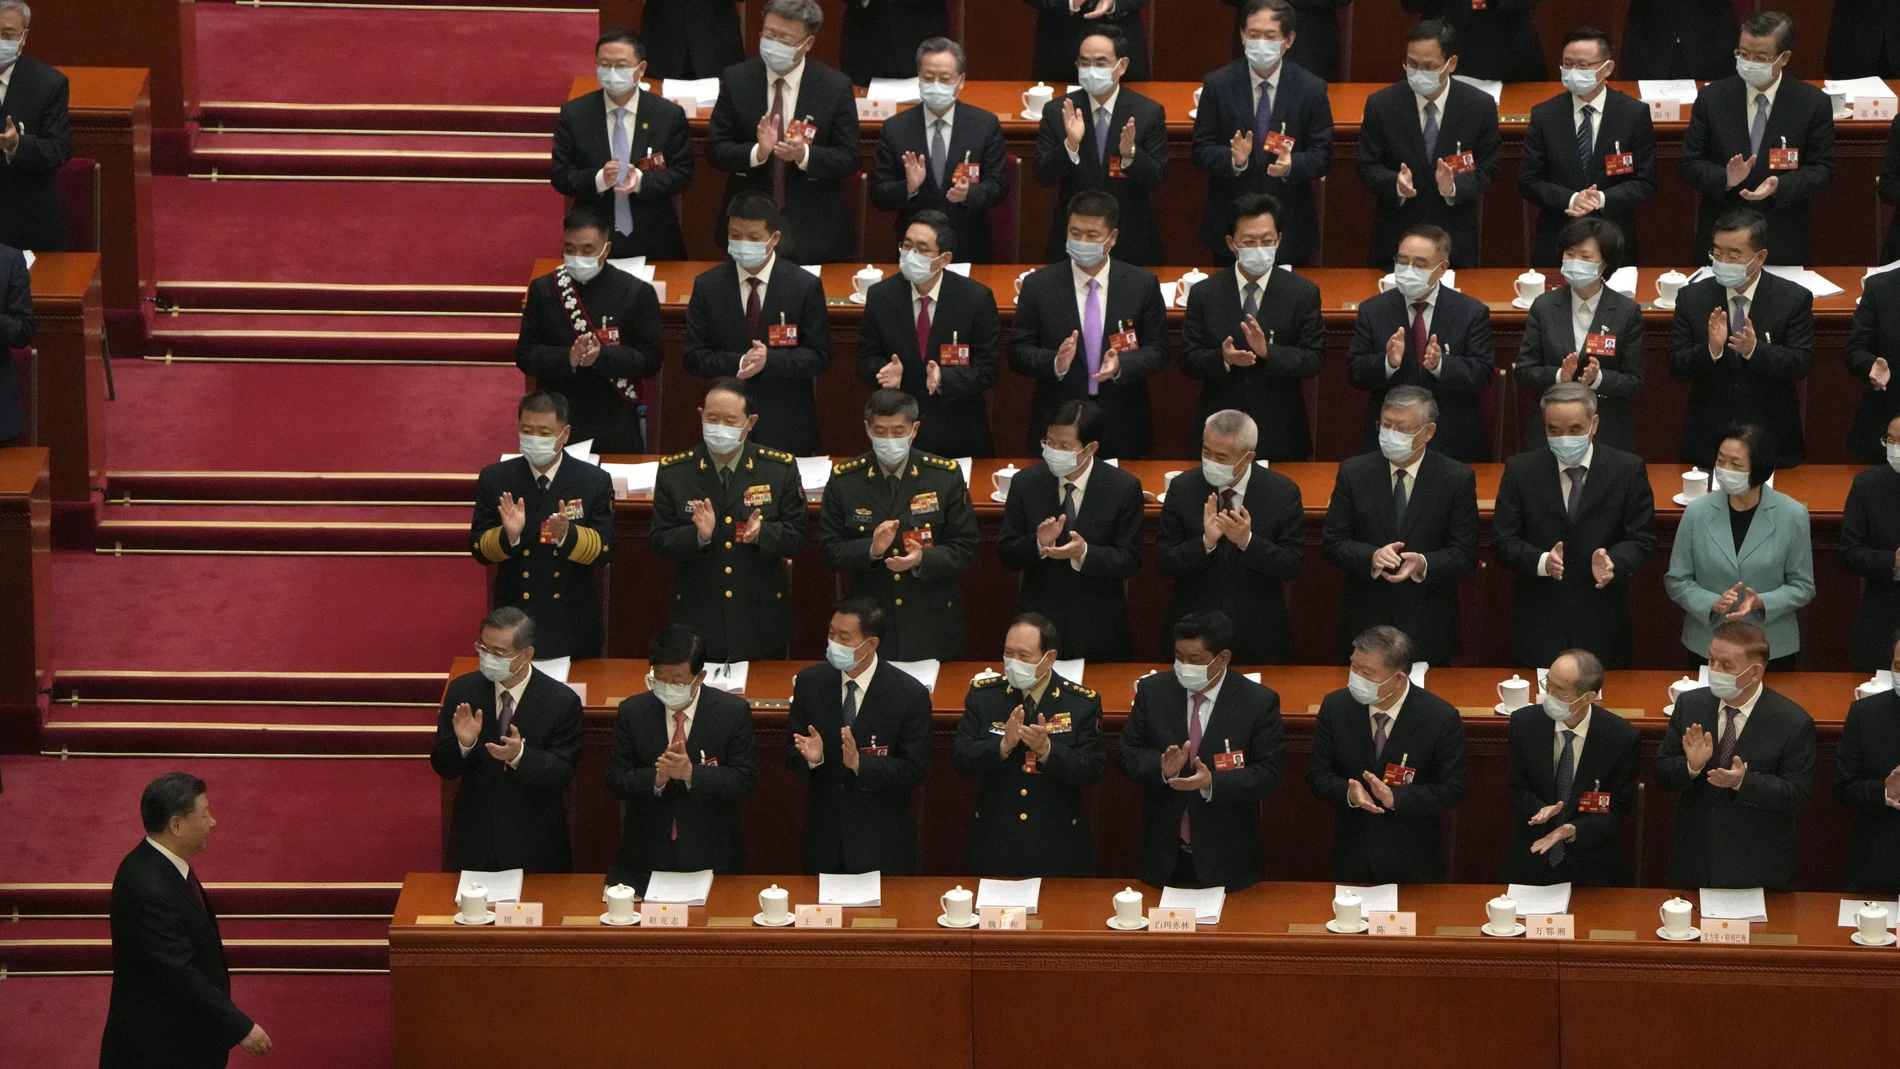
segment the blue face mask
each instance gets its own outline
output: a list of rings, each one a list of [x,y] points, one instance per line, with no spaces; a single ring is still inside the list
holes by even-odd
[[[920,102],[934,113],[942,113],[951,107],[957,99],[957,86],[953,84],[919,81]]]
[[[1562,262],[1561,272],[1567,283],[1576,288],[1586,287],[1596,282],[1601,276],[1601,265],[1593,262],[1565,258]]]
[[[1092,269],[1101,263],[1106,257],[1106,242],[1087,242],[1071,238],[1066,241],[1066,253],[1077,265],[1085,269]]]
[[[23,41],[0,41],[0,67],[8,66],[17,60],[23,47]]]
[[[912,446],[912,439],[908,437],[900,438],[888,438],[872,437],[871,442],[876,460],[887,470],[894,469],[901,465],[908,457]]]
[[[798,63],[800,46],[787,45],[772,39],[761,37],[759,48],[760,57],[774,73],[781,74],[788,72]]]
[[[848,673],[856,667],[858,647],[847,646],[835,641],[828,641],[827,646],[826,658],[829,665],[839,671]]]
[[[597,80],[610,96],[621,97],[631,93],[637,84],[636,72],[635,68],[596,67]]]
[[[1086,67],[1077,67],[1077,84],[1092,97],[1099,98],[1106,96],[1115,86],[1114,68]]]
[[[1244,45],[1245,53],[1249,66],[1256,71],[1267,71],[1280,61],[1284,48],[1284,42],[1278,40],[1248,39]]]
[[[1730,289],[1740,289],[1746,284],[1748,273],[1748,264],[1733,264],[1712,260],[1711,264],[1713,276],[1723,287]]]
[[[1277,247],[1244,247],[1236,250],[1236,256],[1239,267],[1248,275],[1257,278],[1272,270],[1275,265],[1277,254]]]
[[[768,255],[768,242],[733,240],[728,240],[728,255],[737,263],[748,270],[756,270],[764,264]]]
[[[1561,466],[1570,467],[1581,462],[1589,450],[1592,441],[1588,435],[1576,435],[1572,436],[1557,436],[1547,438],[1547,444]]]

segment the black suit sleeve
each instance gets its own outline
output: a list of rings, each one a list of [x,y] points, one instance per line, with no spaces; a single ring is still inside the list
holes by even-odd
[[[1242,768],[1211,771],[1210,805],[1238,807],[1256,807],[1276,786],[1281,775],[1285,748],[1285,738],[1278,694],[1267,687],[1264,705],[1256,715],[1252,734],[1245,745],[1246,762]]]
[[[546,738],[525,746],[512,774],[520,777],[528,786],[545,791],[560,791],[572,780],[578,761],[582,738],[582,710],[579,697],[564,685],[556,683],[554,693],[562,708],[553,720]]]
[[[1628,315],[1618,331],[1618,350],[1616,366],[1610,366],[1599,359],[1599,373],[1602,381],[1596,387],[1600,395],[1611,397],[1634,397],[1642,390],[1644,383],[1645,357],[1645,330],[1642,316],[1639,310]]]
[[[1893,579],[1896,565],[1895,547],[1876,545],[1867,495],[1857,480],[1847,496],[1839,539],[1839,556],[1842,567],[1849,572],[1867,579],[1886,581]]]
[[[1570,820],[1575,829],[1575,843],[1580,848],[1593,847],[1613,838],[1620,823],[1634,804],[1639,744],[1637,737],[1632,736],[1617,751],[1614,762],[1609,766],[1609,778],[1603,782],[1611,796],[1611,813],[1574,813]],[[1614,715],[1599,709],[1591,715]]]
[[[956,401],[980,395],[994,386],[998,378],[997,345],[1001,330],[1000,317],[993,293],[984,285],[978,295],[971,323],[972,330],[968,336],[958,338],[958,342],[969,346],[969,364],[965,366],[940,367],[940,381],[937,396],[945,401]],[[934,359],[934,354],[923,354],[926,360]]]
[[[1881,356],[1879,349],[1882,339],[1879,330],[1880,317],[1876,307],[1881,301],[1864,296],[1854,310],[1844,358],[1848,369],[1855,379],[1865,384],[1870,384],[1869,376],[1872,372],[1875,360]],[[0,327],[5,324],[4,318],[0,318]]]
[[[1632,213],[1655,194],[1655,148],[1653,124],[1646,110],[1634,112],[1635,121],[1630,144],[1625,150],[1633,154],[1634,173],[1623,181],[1603,190],[1605,212]]]
[[[1890,128],[1882,169],[1876,187],[1879,198],[1890,205],[1900,206],[1900,116],[1896,116]]]
[[[1850,708],[1837,749],[1833,795],[1842,806],[1863,815],[1880,815],[1887,811],[1885,778],[1893,769],[1877,767],[1872,761],[1867,738],[1867,714],[1860,709]]]
[[[1492,526],[1492,553],[1502,565],[1518,575],[1522,581],[1538,580],[1537,565],[1546,548],[1534,545],[1523,537],[1524,515],[1523,490],[1513,468],[1507,467],[1501,481],[1494,507]]]
[[[1162,506],[1156,545],[1156,566],[1161,575],[1170,579],[1176,579],[1211,566],[1214,560],[1193,520],[1204,513],[1205,500],[1189,501],[1184,494],[1173,494]]]
[[[125,920],[131,936],[119,950],[133,954],[143,964],[145,974],[156,979],[169,999],[180,1003],[212,1021],[219,1046],[226,1048],[234,1046],[250,1033],[255,1023],[237,1008],[229,996],[212,984],[193,963],[194,952],[179,912],[150,892],[141,891]]]
[[[1366,576],[1372,573],[1372,557],[1380,547],[1354,537],[1354,488],[1343,466],[1336,470],[1335,484],[1328,501],[1327,512],[1322,529],[1323,552],[1328,562],[1352,576]]]
[[[1495,357],[1492,347],[1489,310],[1482,305],[1475,305],[1465,336],[1456,343],[1444,334],[1438,334],[1443,351],[1437,378],[1438,385],[1450,389],[1479,394],[1489,387],[1495,370]],[[1380,355],[1383,359],[1383,344],[1381,340]]]
[[[485,753],[479,740],[467,755],[463,755],[453,728],[453,715],[456,707],[462,703],[452,687],[439,708],[437,729],[430,753],[431,765],[440,777],[446,779],[458,778]],[[490,713],[482,703],[467,703],[485,722]]]
[[[898,148],[891,134],[894,119],[885,123],[874,153],[869,195],[874,205],[884,211],[899,212],[911,198],[901,152]],[[866,315],[867,326],[870,317]]]
[[[1426,573],[1423,583],[1430,585],[1453,583],[1477,567],[1478,557],[1479,521],[1474,473],[1470,468],[1461,466],[1458,484],[1448,511],[1448,525],[1444,547],[1424,553]],[[1370,573],[1371,558],[1368,552],[1361,567],[1361,574]]]
[[[1069,99],[1065,96],[1053,99],[1044,109],[1039,125],[1035,151],[1035,174],[1039,183],[1046,186],[1054,186],[1067,179],[1078,165],[1071,162],[1068,153],[1063,117],[1063,101]],[[1064,0],[1053,0],[1055,4]]]
[[[69,84],[65,75],[57,75],[39,118],[38,129],[22,128],[14,154],[5,164],[7,169],[22,173],[49,173],[61,167],[72,157],[69,106]]]
[[[1626,583],[1632,580],[1654,551],[1657,541],[1654,525],[1654,509],[1653,492],[1647,478],[1646,469],[1639,466],[1632,469],[1628,477],[1632,484],[1624,499],[1623,516],[1615,540],[1606,547],[1614,567],[1613,583]],[[1531,563],[1533,572],[1536,564],[1534,558]]]
[[[756,784],[758,773],[755,755],[754,734],[749,707],[739,712],[725,752],[716,756],[718,764],[705,763],[698,754],[689,753],[688,757],[694,761],[692,782],[689,789],[694,797],[709,800],[739,800],[750,794]]]
[[[758,373],[761,380],[818,378],[831,362],[828,321],[822,288],[814,278],[804,288],[802,300],[797,315],[799,329],[797,346],[788,348],[782,347],[769,349],[765,367]]]
[[[608,794],[613,798],[638,803],[652,798],[656,774],[654,765],[639,760],[632,714],[622,709],[617,715],[611,757],[605,780]]]
[[[965,200],[960,206],[962,213],[983,211],[1002,201],[1008,195],[1007,150],[999,126],[992,128],[982,144],[980,160],[975,161],[981,165],[980,178],[967,189]]]
[[[1547,179],[1547,139],[1543,123],[1534,115],[1524,132],[1523,154],[1518,181],[1518,189],[1523,198],[1547,211],[1566,210],[1575,191]]]
[[[1794,811],[1806,804],[1810,792],[1816,746],[1816,732],[1812,720],[1799,714],[1795,728],[1777,762],[1777,771],[1771,773],[1758,771],[1752,768],[1746,770],[1741,784],[1736,790],[1738,804],[1751,808],[1778,811]]]
[[[1806,143],[1801,153],[1799,166],[1791,171],[1780,171],[1773,173],[1779,180],[1768,202],[1776,210],[1807,202],[1831,184],[1834,178],[1836,162],[1836,138],[1831,111],[1816,107],[1811,111],[1804,139]],[[1762,150],[1767,151],[1771,146],[1764,144]]]
[[[1534,774],[1532,762],[1537,759],[1536,754],[1529,754],[1524,740],[1513,737],[1510,741],[1510,755],[1507,794],[1513,815],[1521,823],[1527,823],[1536,813],[1556,799],[1546,799],[1535,792],[1531,785]],[[1540,832],[1552,831],[1552,826],[1546,825]],[[1514,732],[1519,728],[1515,719],[1511,725]]]
[[[1711,159],[1708,154],[1712,146],[1709,112],[1715,105],[1705,93],[1692,106],[1689,122],[1684,135],[1680,173],[1687,184],[1705,198],[1726,199],[1729,189],[1726,173],[1726,160]]]
[[[1764,333],[1758,337],[1756,348],[1748,364],[1761,373],[1773,378],[1797,381],[1806,378],[1812,368],[1813,340],[1812,294],[1804,288],[1791,286],[1794,307],[1781,331]]]
[[[1349,383],[1358,389],[1379,390],[1387,387],[1385,344],[1390,336],[1377,334],[1372,326],[1372,318],[1362,304],[1355,318],[1354,336],[1349,348],[1346,371]]]
[[[1679,699],[1659,744],[1653,767],[1654,778],[1665,789],[1678,792],[1686,791],[1703,782],[1700,770],[1696,773],[1690,772],[1683,744],[1683,735],[1694,718]]]
[[[751,155],[758,142],[756,128],[748,129],[740,119],[738,108],[733,98],[734,88],[732,80],[722,75],[721,87],[709,121],[705,150],[707,160],[714,168],[731,173],[744,173],[752,170]]]
[[[565,110],[557,122],[553,140],[550,176],[551,184],[556,191],[570,198],[589,198],[598,196],[597,179],[599,168],[587,165],[580,152],[577,136]]]
[[[1132,577],[1140,567],[1140,531],[1144,502],[1138,486],[1114,491],[1117,495],[1113,525],[1107,539],[1090,543],[1079,570],[1084,575],[1122,579]]]
[[[1541,397],[1543,392],[1556,383],[1564,359],[1573,350],[1571,344],[1575,339],[1568,335],[1551,336],[1543,327],[1543,309],[1534,307],[1527,317],[1515,370],[1519,379],[1534,397]]]
[[[1392,210],[1404,205],[1397,191],[1398,167],[1386,163],[1390,159],[1397,159],[1399,154],[1391,140],[1398,135],[1388,127],[1391,121],[1376,98],[1370,99],[1361,127],[1357,173],[1361,182],[1374,196],[1380,209]],[[1431,188],[1430,177],[1413,174],[1412,183],[1415,190],[1424,193]]]
[[[1138,188],[1151,192],[1159,188],[1164,180],[1169,152],[1164,108],[1156,103],[1147,117],[1131,116],[1136,125],[1136,154],[1122,174]],[[1111,136],[1119,148],[1121,130],[1111,131]]]
[[[1119,762],[1122,770],[1144,790],[1158,786],[1162,783],[1161,754],[1164,747],[1150,722],[1151,717],[1144,705],[1143,688],[1137,686],[1133,704],[1124,724],[1120,741]]]
[[[710,306],[710,299],[703,295],[703,288],[697,281],[687,303],[687,333],[682,362],[689,373],[705,378],[736,375],[744,353],[720,349],[717,345],[718,332],[714,329],[714,313]],[[727,313],[736,318],[741,312],[736,303]]]
[[[1394,799],[1391,812],[1410,814],[1441,814],[1457,807],[1464,797],[1467,766],[1467,751],[1461,723],[1457,720],[1455,710],[1450,722],[1442,726],[1437,738],[1433,740],[1432,775],[1431,780],[1419,780],[1409,785],[1395,785],[1390,788]]]
[[[806,760],[797,747],[795,737],[804,736],[809,737],[815,730],[812,724],[809,708],[810,697],[808,688],[802,680],[795,677],[792,697],[787,714],[787,735],[784,747],[786,767],[803,778],[811,778],[816,770]],[[823,756],[819,767],[823,767],[823,761],[834,760],[835,740],[823,740]]]
[[[1011,364],[1016,371],[1032,378],[1054,382],[1060,380],[1055,367],[1059,347],[1066,338],[1055,340],[1055,346],[1047,345],[1039,323],[1043,313],[1042,298],[1039,286],[1036,291],[1019,294],[1012,326]],[[1072,362],[1066,374],[1077,374],[1076,365]],[[1031,275],[1032,283],[1037,276]]]
[[[1120,368],[1117,382],[1127,385],[1143,380],[1163,369],[1167,361],[1166,311],[1158,285],[1139,285],[1140,302],[1132,322],[1139,343],[1137,348],[1119,353],[1118,358]]]
[[[1315,722],[1311,754],[1307,770],[1308,787],[1322,802],[1341,810],[1348,809],[1348,779],[1335,769],[1335,718],[1328,715],[1328,710],[1323,706]]]
[[[898,737],[888,743],[889,754],[885,756],[861,754],[855,780],[858,791],[905,793],[923,784],[929,760],[932,709],[928,693],[920,687],[905,702]],[[853,738],[859,746],[867,745],[869,740]]]
[[[1475,170],[1454,176],[1454,188],[1457,200],[1462,203],[1476,200],[1496,178],[1500,167],[1501,143],[1495,103],[1486,94],[1481,99],[1486,113],[1482,116],[1476,142],[1471,148],[1474,158]],[[1437,182],[1433,178],[1431,184],[1435,192]],[[1511,0],[1500,0],[1500,4],[1508,4]]]
[[[1296,379],[1319,375],[1324,360],[1325,338],[1319,289],[1315,286],[1302,288],[1295,307],[1295,321],[1290,342],[1281,340],[1278,334],[1270,338],[1267,353],[1261,362],[1269,374]]]
[[[1018,491],[1020,476],[1012,484],[1006,499],[1004,517],[998,534],[997,547],[998,556],[1004,567],[1017,571],[1024,571],[1036,565],[1041,558],[1036,537],[1035,525],[1029,521],[1025,496]]]
[[[646,172],[640,180],[640,187],[634,198],[640,200],[660,200],[683,194],[692,182],[694,163],[688,123],[683,112],[675,107],[669,113],[669,123],[663,143],[653,147],[664,156],[665,162],[661,168]]]
[[[859,168],[859,124],[853,95],[845,85],[836,95],[830,116],[821,139],[810,144],[804,174],[812,182],[827,182],[841,180],[856,173]]]
[[[1250,569],[1270,578],[1291,579],[1298,575],[1303,557],[1303,529],[1304,513],[1300,490],[1297,484],[1291,484],[1290,498],[1281,500],[1273,514],[1259,514],[1251,517],[1252,531],[1247,545],[1240,555],[1241,562]]]

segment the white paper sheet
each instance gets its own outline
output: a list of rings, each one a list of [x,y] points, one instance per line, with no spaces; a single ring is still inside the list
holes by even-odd
[[[631,273],[647,267],[647,257],[643,255],[629,257],[609,259],[608,263],[618,269]]]
[[[1430,666],[1428,661],[1416,661],[1412,665],[1408,674],[1411,684],[1421,688],[1425,687],[1427,674]]]
[[[819,874],[819,904],[846,906],[881,906],[881,871],[873,871],[860,874]]]
[[[1506,893],[1515,903],[1517,915],[1521,917],[1536,914],[1563,914],[1568,912],[1573,884],[1566,882],[1546,886],[1509,884]]]
[[[644,896],[644,901],[695,906],[704,906],[715,876],[712,869],[690,872],[653,871]]]
[[[1053,672],[1074,683],[1082,684],[1087,660],[1080,658],[1075,659],[1059,659],[1054,663]]]
[[[1738,889],[1701,888],[1699,892],[1699,911],[1703,918],[1710,919],[1765,921],[1766,917],[1764,892],[1761,887]]]
[[[1693,104],[1699,94],[1696,83],[1692,78],[1679,80],[1639,80],[1639,98],[1645,101],[1658,100],[1675,100],[1685,105]]]
[[[1858,928],[1857,911],[1868,904],[1883,906],[1887,911],[1886,927],[1893,930],[1900,921],[1900,902],[1843,898],[1839,900],[1839,907],[1837,925],[1843,928]]]
[[[1119,458],[1104,458],[1103,462],[1109,466],[1119,468]]]
[[[971,264],[966,262],[959,263],[955,261],[946,267],[950,273],[957,274],[967,278],[970,276]]]
[[[1159,282],[1158,286],[1164,307],[1173,307],[1178,301],[1178,282]]]
[[[891,666],[901,670],[916,679],[925,686],[927,690],[934,691],[941,666],[941,661],[934,659],[909,661],[888,661]]]
[[[27,267],[31,268],[36,259],[36,254],[31,250],[21,250]]]
[[[822,278],[822,265],[799,265],[815,278]]]
[[[564,453],[569,457],[597,466],[601,463],[599,455],[592,452],[593,439],[584,442],[573,443],[565,448]],[[503,462],[521,457],[520,453],[504,453],[499,458]]]
[[[1890,263],[1867,269],[1863,277],[1865,279],[1890,271],[1900,268],[1900,259]]]
[[[1844,292],[1842,288],[1818,273],[1804,267],[1773,265],[1768,265],[1765,270],[1782,278],[1796,283],[1808,289],[1815,297],[1828,297]]]
[[[628,464],[606,463],[600,465],[612,478],[626,483],[626,493],[633,495],[649,495],[653,492],[657,479],[659,461],[647,461]]]
[[[866,94],[867,99],[890,101],[899,104],[918,103],[921,98],[919,82],[914,76],[909,78],[871,78]]]
[[[1866,98],[1893,98],[1897,95],[1881,78],[1871,76],[1849,79],[1829,79],[1824,81],[1824,89],[1831,90],[1844,91],[1850,100]]]
[[[960,467],[966,487],[966,490],[971,484],[973,465],[973,457],[959,457],[954,460]]]
[[[1371,886],[1335,885],[1335,900],[1343,891],[1352,891],[1361,898],[1363,912],[1397,912],[1399,908],[1399,888],[1396,882]]]
[[[1626,266],[1612,273],[1607,283],[1611,289],[1633,299],[1638,285],[1638,272],[1636,266]]]
[[[1255,683],[1262,683],[1262,674],[1259,672],[1242,673],[1244,677]]]
[[[725,663],[707,663],[705,683],[728,693],[744,695],[749,671],[749,661]]]
[[[824,488],[828,482],[832,466],[831,458],[826,456],[800,457],[796,459],[801,486],[807,493]]]
[[[1183,909],[1191,908],[1195,910],[1197,924],[1218,924],[1224,904],[1225,891],[1223,887],[1196,889],[1170,887],[1163,888],[1158,905],[1162,908]]]
[[[702,79],[663,79],[661,95],[669,100],[691,96],[703,106],[712,106],[716,103],[720,90],[720,79],[716,76]]]
[[[980,879],[974,907],[979,910],[986,906],[1015,907],[1026,908],[1030,916],[1037,912],[1041,881],[1040,877],[1020,880]]]
[[[462,870],[455,899],[458,910],[462,894],[473,886],[480,886],[486,889],[488,902],[492,905],[496,903],[520,901],[523,880],[525,869],[516,869],[494,871]]]
[[[1495,103],[1501,103],[1502,85],[1501,81],[1479,79],[1464,75],[1454,74],[1453,79],[1477,88],[1491,96]]]
[[[567,682],[571,664],[571,657],[562,657],[533,661],[533,667],[551,678],[563,683]]]

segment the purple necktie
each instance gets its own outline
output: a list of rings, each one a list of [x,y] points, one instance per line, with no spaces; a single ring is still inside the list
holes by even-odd
[[[1200,711],[1205,701],[1205,696],[1199,692],[1191,695],[1192,705],[1188,726],[1188,766],[1182,770],[1187,773],[1191,768],[1193,760],[1201,746],[1202,734]],[[1191,843],[1191,831],[1189,809],[1184,806],[1180,820],[1180,839],[1185,844]]]
[[[1255,151],[1262,151],[1264,142],[1271,125],[1272,101],[1272,87],[1270,83],[1263,81],[1260,86],[1257,104],[1253,119],[1253,143]]]
[[[1566,504],[1567,514],[1574,519],[1577,515],[1582,490],[1587,470],[1581,466],[1567,468],[1565,472],[1569,480],[1569,490]]]
[[[1388,713],[1373,713],[1375,724],[1373,739],[1375,760],[1380,757],[1387,742],[1386,726],[1392,720]]]
[[[628,131],[626,125],[626,108],[615,108],[613,113],[615,122],[611,147],[613,159],[618,163],[617,182],[625,179],[630,165],[631,149]],[[615,233],[632,234],[630,195],[615,191],[614,196],[614,223]]]
[[[515,712],[515,704],[513,696],[505,690],[500,697],[500,716],[497,723],[498,737],[505,740]]]
[[[1087,284],[1087,295],[1085,305],[1083,325],[1083,342],[1089,379],[1087,392],[1093,396],[1099,393],[1100,383],[1093,377],[1100,369],[1103,356],[1103,321],[1099,294],[1100,280],[1090,279]]]
[[[1736,720],[1739,710],[1732,706],[1724,706],[1725,722],[1711,767],[1729,768],[1736,746]]]

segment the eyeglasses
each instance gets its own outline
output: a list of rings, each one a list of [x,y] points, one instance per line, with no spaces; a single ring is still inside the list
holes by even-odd
[[[769,30],[761,30],[762,36],[778,43],[792,47],[797,47],[809,39],[810,35],[798,36],[776,34]]]
[[[606,62],[597,62],[597,67],[604,69],[610,69],[626,71],[630,71],[635,69],[640,65],[636,62],[620,62],[608,61]]]
[[[1601,69],[1608,61],[1566,61],[1560,61],[1560,68],[1564,70],[1586,70],[1593,71]]]
[[[1120,60],[1112,57],[1099,57],[1094,59],[1084,58],[1076,60],[1076,68],[1081,69],[1087,68],[1104,69],[1110,69]]]
[[[941,254],[940,250],[919,245],[906,240],[898,243],[898,250],[903,251],[912,251],[933,258]]]
[[[1729,264],[1746,264],[1753,260],[1756,254],[1752,252],[1740,253],[1725,252],[1724,250],[1711,248],[1710,253],[1711,258],[1717,261]]]
[[[1404,64],[1405,69],[1409,71],[1415,71],[1427,73],[1441,73],[1444,69],[1443,65],[1434,66],[1420,65],[1408,59]]]
[[[1260,238],[1237,239],[1235,243],[1237,248],[1272,248],[1281,245],[1281,238],[1277,236],[1270,239]]]

